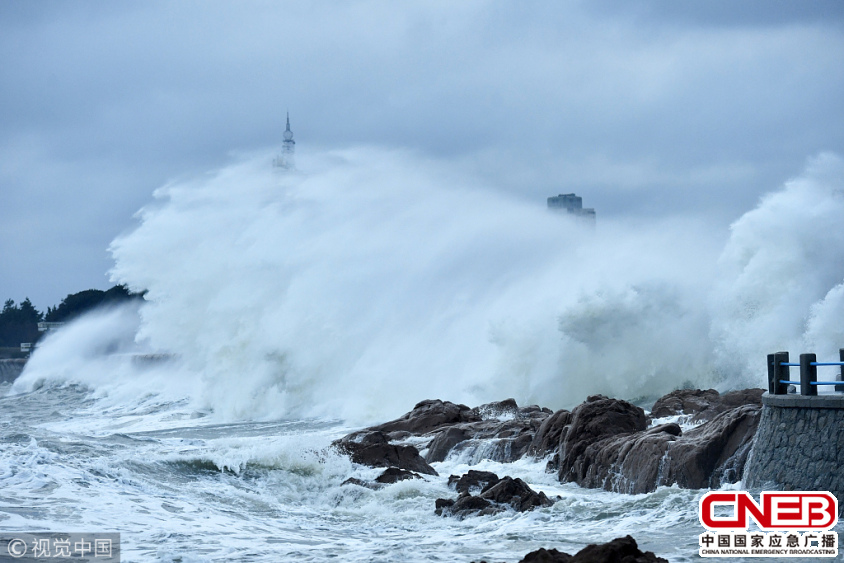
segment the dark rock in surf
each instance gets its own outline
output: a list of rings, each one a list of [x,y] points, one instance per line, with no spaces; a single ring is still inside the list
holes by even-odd
[[[761,399],[764,389],[755,388],[732,391],[722,394],[713,389],[704,390],[694,389],[685,389],[673,391],[657,400],[651,409],[650,418],[656,418],[677,415],[691,415],[693,421],[709,421],[724,412],[745,405],[756,405],[761,406]]]
[[[461,477],[453,476],[449,477],[449,485],[454,484],[460,494],[456,500],[446,499],[437,499],[435,512],[439,515],[455,516],[461,518],[472,515],[486,515],[500,512],[508,508],[522,512],[538,507],[550,506],[553,502],[542,492],[537,493],[522,480],[506,476],[500,479],[495,473],[471,470]],[[479,490],[479,494],[471,494]]]
[[[629,493],[648,492],[663,484],[695,488],[718,486],[741,479],[759,417],[761,390],[749,389],[720,394],[713,390],[681,390],[670,393],[655,402],[652,417],[687,414],[704,423],[684,434],[677,424],[667,424],[647,429],[648,420],[642,409],[628,402],[601,396],[592,396],[571,411],[561,410],[555,412],[535,406],[519,407],[513,398],[472,408],[442,400],[421,401],[410,412],[395,420],[350,434],[334,444],[355,462],[374,467],[391,467],[421,474],[436,474],[430,464],[457,455],[470,464],[485,459],[508,463],[527,456],[538,458],[552,456],[546,469],[557,473],[561,482],[574,482],[582,486]],[[397,443],[411,438],[413,445]]]
[[[758,425],[761,414],[761,405],[746,404],[722,413],[708,422],[688,431],[674,443],[667,453],[662,482],[656,484],[676,484],[685,488],[719,488],[722,484],[738,482],[742,478],[747,459]]]
[[[452,426],[438,432],[429,444],[425,459],[430,463],[444,461],[450,452],[460,443],[473,438],[475,434],[475,430],[461,426]]]
[[[371,467],[391,467],[423,474],[437,475],[436,471],[420,456],[418,451],[414,446],[391,444],[383,432],[374,431],[363,435],[356,433],[357,441],[343,439],[334,442],[334,446],[341,452],[349,456],[353,462]]]
[[[653,491],[657,486],[676,484],[685,488],[719,487],[723,483],[736,482],[741,478],[762,408],[752,403],[725,411],[711,420],[683,434],[677,424],[662,425],[646,430],[629,431],[639,425],[638,414],[632,405],[605,404],[605,411],[612,412],[617,423],[604,433],[582,430],[599,426],[606,418],[595,408],[580,408],[590,404],[599,405],[600,401],[586,403],[575,409],[573,422],[563,445],[559,476],[562,482],[575,482],[584,487],[597,488],[626,493],[641,493]]]
[[[378,483],[385,484],[393,484],[401,481],[413,479],[422,479],[421,475],[410,471],[394,467],[390,467],[383,472],[374,480]]]
[[[493,484],[487,485],[478,496],[501,505],[508,505],[520,513],[539,507],[551,506],[553,502],[542,492],[537,492],[532,489],[521,479],[505,476]]]
[[[569,563],[572,559],[572,555],[553,549],[547,550],[543,548],[539,548],[541,549],[528,553],[519,563]]]
[[[482,420],[454,424],[425,434],[433,437],[425,456],[426,460],[430,462],[442,461],[449,455],[461,455],[503,462],[512,462],[525,456],[543,422],[553,413],[549,409],[536,406],[519,407],[514,399],[508,399],[503,401],[485,404],[472,409]]]
[[[634,494],[648,492],[655,489],[659,479],[665,453],[670,443],[677,440],[680,428],[676,424],[657,427],[645,431],[608,437],[587,445],[577,459],[567,458],[571,466],[570,472],[564,475],[561,468],[560,479],[575,482],[581,486]]]
[[[361,442],[374,432],[379,432],[390,442],[400,441],[412,436],[427,438],[428,442],[424,459],[429,463],[442,461],[451,453],[473,456],[478,456],[496,461],[509,462],[522,458],[534,442],[535,435],[552,411],[537,406],[519,407],[514,399],[507,399],[503,401],[485,404],[475,408],[440,400],[428,400],[420,402],[409,412],[395,420],[353,433],[343,438],[341,442]]]
[[[643,409],[625,401],[600,396],[589,396],[586,401],[573,410],[570,426],[561,444],[559,478],[563,482],[575,482],[587,487],[601,486],[598,472],[603,473],[603,467],[594,465],[593,460],[597,452],[594,446],[607,439],[620,435],[628,435],[645,430],[647,423]]]
[[[461,494],[456,500],[446,499],[437,499],[435,502],[435,513],[440,516],[450,516],[462,519],[469,516],[483,516],[496,514],[506,509],[501,506],[497,506],[482,497],[468,494]]]
[[[413,410],[395,420],[370,428],[370,430],[388,433],[399,431],[408,432],[413,435],[421,435],[446,426],[460,423],[475,422],[483,420],[477,411],[465,405],[438,400],[425,400],[414,406]]]
[[[519,563],[668,563],[668,560],[657,556],[652,552],[642,552],[633,538],[629,535],[623,538],[618,538],[603,544],[591,544],[581,550],[577,554],[573,555],[553,549],[547,549],[541,548],[526,555]],[[485,560],[478,563],[486,563]]]
[[[454,486],[457,493],[471,493],[475,492],[479,493],[489,486],[493,485],[501,479],[494,473],[485,471],[470,470],[461,476],[451,475],[448,480],[448,486]]]
[[[666,559],[658,557],[652,552],[643,552],[639,549],[635,539],[628,535],[622,538],[618,538],[603,544],[591,544],[581,550],[570,559],[568,563],[604,563],[608,562],[631,563],[669,563]]]
[[[572,421],[572,413],[566,410],[558,410],[543,420],[528,448],[528,454],[536,458],[542,458],[557,451],[565,438],[569,427]]]
[[[506,463],[515,461],[525,456],[541,424],[551,414],[540,411],[534,411],[527,415],[520,413],[514,418],[507,420],[488,419],[480,422],[457,425],[435,434],[425,458],[430,462],[441,461],[449,455],[464,455],[470,458],[488,459]]]

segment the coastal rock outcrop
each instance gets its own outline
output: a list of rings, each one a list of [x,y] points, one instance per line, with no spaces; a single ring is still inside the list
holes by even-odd
[[[600,395],[592,396],[572,410],[551,411],[537,406],[520,407],[511,399],[474,407],[438,400],[425,400],[398,419],[353,433],[333,443],[338,450],[348,455],[354,463],[405,471],[383,479],[408,478],[408,474],[437,475],[431,464],[453,456],[471,465],[485,459],[508,463],[529,456],[537,459],[550,458],[547,470],[556,472],[561,482],[574,482],[581,486],[627,493],[649,492],[661,485],[677,485],[690,488],[715,487],[741,479],[761,412],[761,389],[748,389],[721,394],[714,390],[677,390],[659,399],[649,417],[642,408],[625,401]],[[684,433],[677,423],[648,426],[653,419],[673,415],[687,415],[700,424]],[[465,498],[450,502],[463,503],[457,510],[495,510],[495,500],[477,494],[479,500]]]
[[[657,556],[652,552],[643,552],[639,549],[635,539],[628,535],[622,538],[618,538],[603,544],[591,544],[573,555],[553,549],[541,548],[526,555],[519,563],[605,563],[609,562],[628,563],[668,563],[668,560]],[[486,563],[485,560],[478,563]]]
[[[643,552],[639,549],[635,539],[628,535],[623,538],[618,538],[603,544],[591,544],[584,548],[573,556],[553,549],[549,550],[542,549],[529,553],[519,563],[600,563],[608,562],[631,563],[668,563],[668,560],[657,556],[652,552]]]
[[[332,444],[341,452],[348,455],[354,463],[374,467],[381,467],[394,468],[411,472],[432,475],[437,475],[436,471],[420,456],[418,450],[412,445],[391,444],[385,434],[379,431],[372,431],[364,434],[358,433],[354,434],[355,440],[344,438]]]
[[[522,480],[508,476],[500,478],[492,472],[470,471],[461,477],[453,476],[449,477],[449,484],[454,484],[459,495],[457,499],[436,499],[435,509],[436,515],[453,516],[461,518],[471,515],[485,515],[497,513],[509,508],[519,512],[527,511],[537,507],[548,506],[554,503],[542,492],[537,493]],[[476,496],[471,492],[480,490]]]
[[[713,389],[702,390],[696,389],[684,389],[672,391],[655,402],[649,415],[652,419],[675,415],[691,415],[693,421],[709,421],[725,411],[745,405],[750,404],[761,406],[761,399],[764,389],[758,388],[747,389],[732,391],[722,394]]]
[[[643,411],[627,402],[603,397],[592,397],[574,410],[572,424],[561,446],[559,479],[564,482],[574,482],[582,486],[634,494],[652,491],[658,486],[675,484],[687,488],[719,487],[722,483],[735,482],[741,478],[759,418],[761,405],[747,404],[724,411],[709,421],[683,434],[678,424],[667,424],[645,429]]]

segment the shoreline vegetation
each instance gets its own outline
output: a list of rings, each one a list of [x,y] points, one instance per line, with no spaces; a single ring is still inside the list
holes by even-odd
[[[32,303],[28,297],[18,305],[11,299],[7,299],[0,313],[0,359],[22,359],[28,357],[28,352],[21,350],[21,343],[37,343],[44,333],[37,325],[42,322],[67,322],[86,312],[102,306],[117,304],[143,298],[144,293],[131,293],[125,285],[116,285],[106,291],[91,289],[67,295],[58,306],[48,307],[46,312],[39,311]]]

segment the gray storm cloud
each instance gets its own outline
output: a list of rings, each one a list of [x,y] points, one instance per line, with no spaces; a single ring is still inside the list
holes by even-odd
[[[147,201],[152,190],[174,178],[188,177],[230,162],[231,151],[249,152],[280,144],[284,112],[290,109],[301,152],[366,144],[415,150],[448,163],[459,163],[467,173],[483,179],[488,188],[541,204],[546,196],[563,191],[581,192],[606,216],[662,216],[694,212],[725,225],[753,206],[760,195],[801,169],[806,158],[825,150],[844,153],[841,94],[844,89],[842,10],[840,2],[780,3],[562,2],[535,3],[527,7],[491,1],[404,4],[366,1],[342,4],[238,2],[50,3],[5,2],[0,7],[0,255],[4,259],[0,288],[18,301],[28,294],[42,309],[74,290],[107,285],[107,242],[133,225],[131,214]]]

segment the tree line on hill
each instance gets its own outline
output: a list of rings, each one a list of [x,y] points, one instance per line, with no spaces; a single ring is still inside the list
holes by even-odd
[[[43,333],[38,331],[38,323],[43,321],[50,322],[66,322],[88,311],[101,306],[120,303],[143,297],[143,293],[131,293],[125,285],[117,285],[106,291],[91,289],[67,295],[57,307],[48,307],[46,313],[37,310],[33,305],[28,297],[18,305],[11,299],[6,300],[0,315],[0,347],[19,347],[21,343],[36,342]]]

